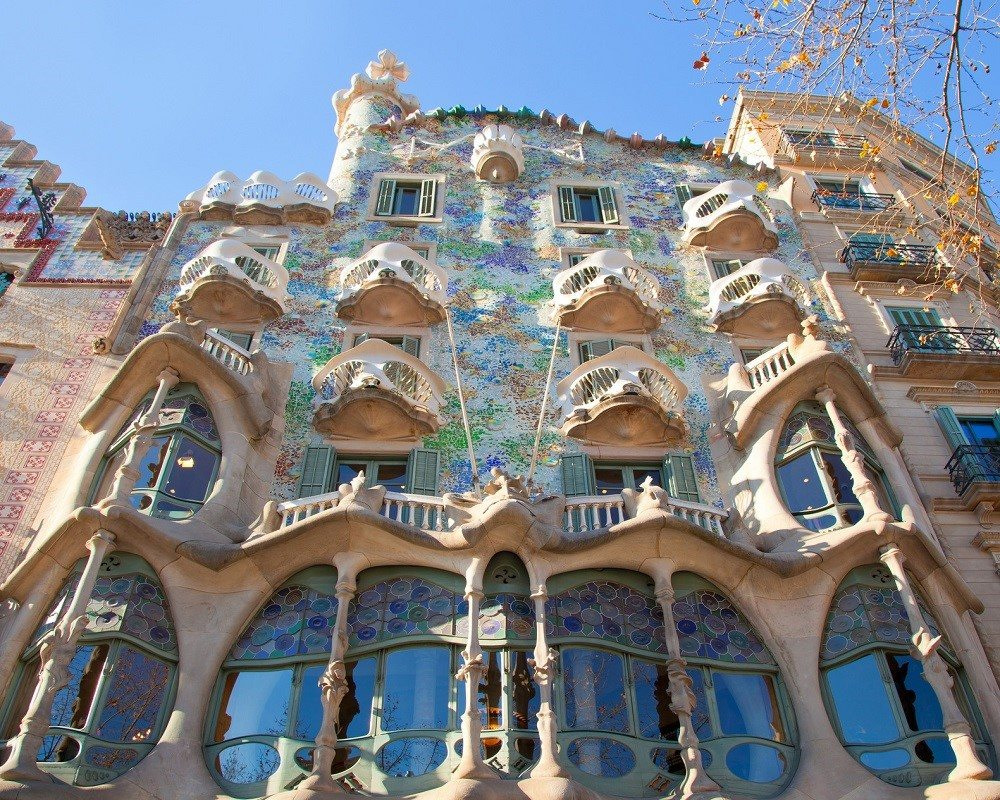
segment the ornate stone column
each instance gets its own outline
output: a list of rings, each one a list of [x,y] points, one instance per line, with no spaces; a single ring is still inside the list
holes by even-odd
[[[341,552],[334,557],[333,563],[337,570],[336,597],[338,602],[328,665],[318,682],[321,692],[322,718],[313,753],[313,764],[311,772],[300,787],[330,791],[343,791],[330,775],[338,740],[337,727],[341,702],[348,692],[345,659],[347,647],[347,617],[349,604],[356,594],[356,577],[366,562],[365,556],[355,552]]]
[[[468,603],[468,630],[466,647],[462,653],[463,663],[456,675],[456,679],[465,683],[465,711],[462,717],[463,750],[460,763],[454,773],[454,778],[488,779],[497,777],[483,761],[480,746],[482,724],[477,701],[477,694],[487,668],[479,641],[478,623],[483,593],[482,587],[485,564],[482,559],[473,558],[466,574],[465,598]]]
[[[823,386],[816,393],[815,398],[823,404],[834,427],[836,441],[841,451],[844,463],[851,475],[853,484],[853,492],[860,502],[866,519],[879,519],[891,522],[892,516],[884,510],[880,508],[876,489],[864,467],[864,457],[856,448],[852,435],[845,425],[842,417],[835,404],[835,394],[829,386]]]
[[[76,644],[87,623],[86,609],[94,587],[100,566],[109,548],[116,539],[109,531],[100,530],[85,543],[89,554],[82,574],[69,604],[53,630],[43,638],[39,652],[40,664],[37,683],[18,733],[9,743],[10,754],[0,769],[0,778],[8,780],[50,780],[49,776],[37,768],[36,755],[48,730],[55,695],[69,682],[70,675],[69,668],[76,651]]]
[[[937,651],[941,643],[941,636],[932,637],[927,627],[904,567],[905,559],[901,551],[894,543],[881,548],[880,559],[889,569],[894,578],[904,606],[911,631],[915,654],[923,664],[923,677],[931,686],[942,709],[944,727],[956,757],[956,767],[949,773],[948,781],[970,780],[988,780],[992,775],[991,769],[981,762],[976,751],[970,725],[961,710],[952,692],[953,679],[943,658]]]
[[[675,595],[672,587],[673,561],[663,558],[654,558],[646,561],[642,568],[654,578],[654,594],[661,607],[664,619],[664,638],[668,656],[667,663],[671,710],[677,715],[679,723],[678,742],[681,748],[680,754],[686,770],[686,775],[679,788],[679,798],[688,798],[703,793],[718,793],[722,788],[705,772],[697,735],[692,722],[692,714],[696,707],[696,700],[692,688],[692,681],[686,670],[686,662],[682,656],[672,608]]]
[[[528,659],[533,671],[533,677],[539,688],[539,710],[537,714],[537,725],[540,741],[540,753],[539,760],[530,773],[531,778],[550,777],[569,777],[568,773],[556,760],[558,726],[553,708],[552,689],[558,655],[556,650],[548,646],[546,632],[546,602],[548,598],[546,584],[551,569],[548,563],[539,558],[525,559],[534,588],[531,595],[534,605],[536,621],[536,641],[533,659]]]
[[[135,432],[129,441],[124,460],[116,476],[109,498],[121,502],[126,502],[140,475],[138,468],[152,443],[153,436],[159,425],[159,416],[168,391],[178,384],[179,377],[176,371],[167,367],[158,376],[159,384],[149,409],[135,422]]]

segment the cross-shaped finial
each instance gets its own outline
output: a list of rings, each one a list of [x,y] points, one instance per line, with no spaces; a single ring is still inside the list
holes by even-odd
[[[378,60],[369,62],[365,70],[370,79],[380,79],[390,77],[404,83],[409,77],[409,70],[405,62],[400,61],[394,53],[386,48],[378,52]]]

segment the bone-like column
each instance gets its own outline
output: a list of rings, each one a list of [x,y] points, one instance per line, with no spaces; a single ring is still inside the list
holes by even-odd
[[[462,653],[463,664],[456,674],[456,680],[464,681],[465,709],[461,722],[463,741],[461,761],[454,773],[455,778],[489,779],[497,777],[483,761],[480,746],[482,724],[477,701],[479,688],[487,670],[479,640],[479,619],[481,604],[484,595],[482,587],[482,560],[474,557],[468,569],[464,596],[468,604],[467,622],[468,626],[466,646]]]

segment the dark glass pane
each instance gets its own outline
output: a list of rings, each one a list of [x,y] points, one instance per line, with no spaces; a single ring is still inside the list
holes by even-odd
[[[822,460],[832,487],[834,497],[837,503],[843,503],[860,504],[853,490],[853,479],[850,473],[839,454],[822,452]]]
[[[676,741],[679,730],[679,721],[677,715],[670,708],[669,680],[667,667],[664,663],[644,661],[632,658],[633,679],[639,730],[639,735],[648,738]]]
[[[826,674],[829,690],[841,729],[844,742],[848,744],[880,744],[895,741],[901,736],[874,654],[868,654],[859,659],[831,668]]]
[[[822,482],[811,453],[806,452],[777,468],[777,475],[790,511],[794,514],[821,508],[829,504]]]
[[[699,739],[706,740],[712,738],[713,731],[705,690],[703,672],[699,669],[687,669],[688,674],[692,681],[692,688],[696,701],[696,706],[692,713],[692,726]]]
[[[50,717],[50,725],[83,729],[86,725],[98,688],[102,671],[107,658],[108,645],[85,645],[77,648],[74,656],[69,665],[69,681],[55,696]]]
[[[80,751],[80,743],[71,737],[55,735],[43,737],[42,743],[36,755],[36,761],[40,762],[57,763],[68,762],[77,756]]]
[[[436,769],[444,762],[447,755],[447,747],[445,742],[439,739],[424,737],[413,737],[392,741],[382,747],[375,756],[375,764],[382,772],[394,777],[411,777],[423,775]]]
[[[163,462],[170,444],[170,437],[156,437],[139,463],[138,470],[140,476],[135,485],[136,488],[152,488],[156,486],[162,470]]]
[[[153,516],[172,519],[185,519],[189,517],[194,513],[198,506],[192,506],[182,505],[159,497],[156,501],[154,510],[151,512]]]
[[[415,216],[419,209],[419,189],[416,187],[404,186],[397,186],[393,214]]]
[[[623,660],[620,655],[604,651],[579,648],[565,648],[562,652],[561,662],[563,673],[567,728],[588,730],[602,730],[621,733],[631,732],[626,698]]]
[[[533,730],[537,729],[537,715],[540,705],[540,698],[537,687],[533,679],[533,670],[527,662],[531,654],[526,651],[514,651],[510,653],[511,665],[512,726],[515,728]],[[528,742],[534,740],[518,740]]]
[[[163,487],[165,493],[176,499],[197,502],[203,502],[211,487],[215,471],[218,455],[186,436],[182,436],[174,455],[173,463],[169,465],[168,477]]]
[[[293,735],[297,738],[310,740],[314,740],[319,731],[323,715],[322,711],[321,692],[318,684],[320,678],[326,670],[326,664],[318,664],[308,667],[303,671],[297,712]]]
[[[725,735],[745,735],[783,741],[784,733],[773,684],[770,678],[761,674],[723,672],[713,671],[713,680],[721,730]]]
[[[348,738],[367,735],[370,731],[372,706],[374,697],[376,659],[372,657],[347,663],[347,676],[349,691],[341,703],[338,724],[338,735],[343,738]]]
[[[922,676],[922,664],[911,656],[895,653],[885,653],[892,680],[901,703],[904,716],[910,731],[943,730],[943,715],[936,696],[931,686]]]
[[[578,205],[578,221],[593,222],[602,221],[598,197],[596,193],[592,193],[575,191]]]
[[[995,445],[1000,443],[1000,435],[991,420],[983,419],[971,419],[968,418],[959,420],[962,430],[969,442],[975,445]]]
[[[898,769],[908,764],[911,759],[911,754],[905,749],[897,748],[883,751],[862,753],[859,758],[860,762],[868,768],[876,771]]]
[[[406,464],[378,464],[376,467],[376,473],[374,485],[380,485],[385,487],[389,491],[406,491]]]
[[[651,479],[651,485],[658,486],[662,486],[662,474],[659,467],[635,467],[633,470],[633,485],[631,488],[637,489],[642,486],[647,477]]]
[[[280,763],[278,751],[266,744],[253,742],[231,746],[223,750],[216,756],[215,765],[219,773],[225,780],[242,785],[257,783],[266,779],[276,771]]]
[[[477,695],[479,711],[483,730],[496,730],[503,727],[502,703],[502,692],[503,678],[501,666],[501,652],[496,650],[484,651],[484,662],[487,668],[482,680],[479,685]]]
[[[108,689],[100,714],[96,735],[105,740],[116,742],[145,742],[152,739],[169,684],[170,668],[165,662],[129,647],[121,647],[110,676]]]
[[[733,774],[742,779],[758,783],[766,783],[774,781],[781,777],[785,770],[785,758],[779,751],[774,748],[755,743],[744,743],[735,746],[729,750],[726,756],[726,765]]]
[[[292,686],[293,670],[288,668],[277,670],[258,670],[228,673],[225,678],[215,732],[214,741],[218,742],[242,736],[265,735],[284,735],[287,729]]]
[[[601,495],[618,493],[626,486],[623,469],[618,467],[597,467],[595,470],[595,478],[596,494]]]
[[[685,775],[685,766],[679,749],[669,748],[656,748],[650,751],[650,757],[653,763],[659,770],[677,775]]]
[[[943,737],[932,737],[919,742],[914,746],[914,751],[919,759],[925,763],[944,764],[956,764],[956,758],[953,750],[947,738]]]
[[[331,764],[331,774],[338,774],[350,768],[360,760],[362,754],[359,748],[354,746],[336,748],[333,760]],[[304,770],[311,771],[313,764],[313,747],[302,747],[295,752],[294,757],[296,764]]]
[[[608,778],[622,777],[633,770],[636,762],[634,753],[625,745],[613,739],[585,737],[577,739],[570,743],[567,752],[568,759],[582,771],[591,775]]]
[[[336,486],[346,483],[351,483],[362,471],[366,471],[368,466],[366,462],[338,462],[337,467]]]
[[[382,730],[387,731],[412,729],[448,729],[448,706],[451,683],[451,661],[449,647],[427,646],[393,651],[387,656],[382,713]]]

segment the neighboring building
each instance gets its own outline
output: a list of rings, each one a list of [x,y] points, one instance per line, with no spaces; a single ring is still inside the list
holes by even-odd
[[[17,414],[4,437],[4,487],[31,483],[8,535],[19,558],[6,582],[0,682],[8,687],[0,721],[7,744],[0,797],[244,798],[344,793],[565,797],[1000,798],[1000,783],[989,781],[1000,724],[995,622],[1000,602],[988,547],[994,489],[991,388],[1000,378],[989,277],[973,273],[983,316],[968,320],[953,299],[937,318],[899,290],[955,278],[927,270],[947,258],[910,240],[908,188],[866,156],[863,179],[852,182],[861,144],[882,135],[879,125],[826,128],[831,114],[780,117],[780,96],[742,95],[725,144],[625,137],[543,111],[452,107],[426,112],[398,87],[408,69],[386,50],[334,98],[338,145],[329,177],[217,174],[185,199],[162,240],[127,253],[107,216],[90,210],[75,239],[64,235],[58,279],[117,285],[117,289],[44,286],[37,258],[0,299],[0,349],[34,330],[37,363],[17,359],[0,392]],[[786,152],[823,134],[822,172],[814,176]],[[51,361],[86,361],[86,377],[43,384]],[[67,408],[50,437],[34,433],[29,413]],[[42,439],[60,461],[25,462]],[[30,259],[25,238],[0,257]],[[105,302],[100,329],[82,320]],[[24,322],[45,307],[49,320]]]

